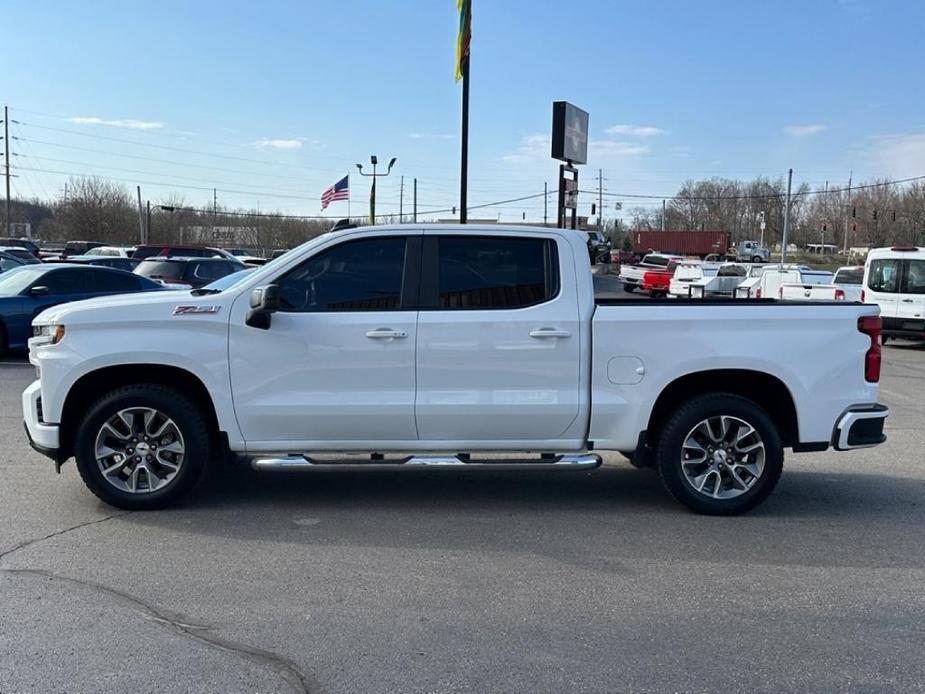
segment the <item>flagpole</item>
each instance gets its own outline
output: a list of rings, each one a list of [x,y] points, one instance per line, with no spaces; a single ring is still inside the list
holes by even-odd
[[[350,198],[349,171],[346,177],[347,178],[348,190],[348,195],[347,199],[348,205],[348,224],[350,221]]]
[[[461,136],[461,158],[460,181],[460,224],[467,224],[467,190],[468,168],[468,146],[469,124],[469,86],[470,58],[467,56],[462,66],[462,113]]]

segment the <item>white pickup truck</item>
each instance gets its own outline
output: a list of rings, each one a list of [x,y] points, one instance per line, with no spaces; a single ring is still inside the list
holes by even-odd
[[[779,298],[784,300],[805,301],[861,301],[864,266],[846,266],[838,269],[833,276],[828,273],[818,273],[806,283],[786,283],[779,286]],[[825,279],[826,276],[831,277],[831,281],[821,283],[813,280],[818,279]]]
[[[682,261],[684,257],[675,255],[658,253],[648,253],[637,265],[621,264],[618,280],[623,283],[624,291],[631,292],[642,287],[645,273],[651,270],[666,270],[671,263]]]
[[[797,451],[844,450],[881,444],[887,409],[878,403],[880,352],[878,307],[872,305],[718,301],[595,300],[586,244],[580,236],[565,230],[494,226],[400,225],[345,230],[320,236],[236,280],[223,280],[215,289],[110,297],[49,308],[35,319],[29,355],[40,377],[22,393],[23,415],[31,444],[59,465],[73,456],[86,485],[106,503],[129,509],[161,508],[193,488],[209,463],[243,457],[257,470],[392,469],[586,470],[601,465],[600,450],[623,451],[637,466],[654,465],[670,493],[697,513],[740,514],[766,499],[781,475],[785,447]],[[677,350],[678,335],[685,335],[685,349]]]

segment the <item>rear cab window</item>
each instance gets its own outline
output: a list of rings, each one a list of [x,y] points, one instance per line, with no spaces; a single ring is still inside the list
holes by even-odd
[[[863,267],[859,268],[842,269],[838,270],[833,280],[833,284],[855,285],[861,285],[863,281]]]
[[[161,261],[157,260],[147,260],[140,263],[134,272],[140,275],[151,279],[162,280],[179,280],[183,275],[185,264],[181,262],[176,262],[165,260]]]
[[[431,287],[431,296],[424,296],[423,307],[458,310],[475,309],[510,309],[523,308],[550,301],[559,293],[559,267],[556,243],[552,239],[506,236],[455,236],[447,235],[429,239],[430,243],[436,242],[436,281],[424,282],[425,292]],[[427,252],[424,264],[428,266]]]

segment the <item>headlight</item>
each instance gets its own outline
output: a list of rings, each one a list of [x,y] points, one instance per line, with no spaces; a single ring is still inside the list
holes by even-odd
[[[50,344],[57,344],[64,338],[65,332],[65,325],[44,325],[42,326],[34,326],[33,333],[35,337],[45,337]]]

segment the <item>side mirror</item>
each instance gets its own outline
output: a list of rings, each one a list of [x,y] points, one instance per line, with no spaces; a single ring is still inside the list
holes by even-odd
[[[266,285],[268,286],[255,288],[252,292],[249,302],[250,309],[245,320],[246,325],[265,330],[269,329],[271,322],[271,314],[279,310],[279,285]]]
[[[28,290],[28,294],[31,296],[46,296],[50,294],[50,289],[46,286],[34,286]]]

